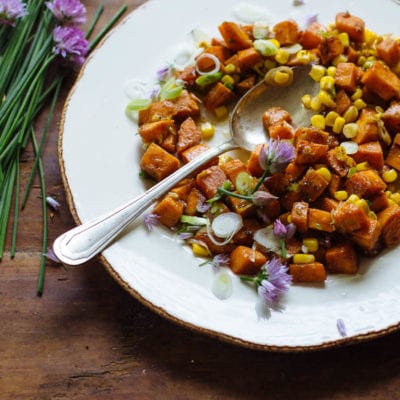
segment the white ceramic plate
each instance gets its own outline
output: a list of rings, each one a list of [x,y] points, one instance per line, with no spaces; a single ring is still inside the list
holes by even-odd
[[[110,271],[126,289],[157,312],[188,327],[239,344],[260,349],[304,350],[354,342],[381,335],[398,328],[400,319],[398,304],[400,297],[400,269],[398,264],[399,250],[394,250],[371,260],[364,261],[358,274],[350,277],[330,276],[323,288],[310,285],[292,286],[287,297],[282,302],[283,310],[271,312],[269,318],[263,318],[256,312],[257,296],[255,291],[241,283],[234,277],[233,294],[228,300],[218,300],[210,290],[215,275],[210,267],[199,267],[200,261],[167,230],[157,229],[149,234],[139,220],[129,228],[119,240],[103,252],[103,260]],[[139,79],[149,82],[153,81],[157,70],[175,57],[185,47],[184,43],[192,43],[190,32],[195,28],[217,35],[217,25],[225,20],[238,20],[234,11],[240,3],[228,0],[204,0],[197,2],[177,0],[163,1],[154,0],[147,3],[129,16],[104,42],[87,62],[66,104],[60,138],[60,156],[63,177],[72,210],[77,221],[86,221],[145,191],[145,186],[139,175],[139,161],[142,151],[136,125],[123,113],[128,100],[124,87],[130,79]],[[323,23],[333,22],[336,12],[347,11],[365,19],[367,27],[380,33],[399,32],[400,6],[391,1],[333,1],[305,0],[305,5],[293,6],[292,0],[269,1],[251,0],[251,5],[263,7],[255,13],[258,20],[268,4],[269,13],[264,13],[273,23],[290,17],[302,24],[310,14],[318,14],[318,20]],[[338,318],[345,322],[347,336],[343,338],[336,327]],[[247,9],[246,15],[255,10]],[[218,138],[223,141],[221,131]]]

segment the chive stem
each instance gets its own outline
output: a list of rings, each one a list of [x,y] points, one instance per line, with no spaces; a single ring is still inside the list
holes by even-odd
[[[95,14],[86,32],[86,36],[85,34],[86,39],[89,39],[92,34],[94,29],[98,22],[98,21],[104,10],[104,6],[102,2],[97,9]]]

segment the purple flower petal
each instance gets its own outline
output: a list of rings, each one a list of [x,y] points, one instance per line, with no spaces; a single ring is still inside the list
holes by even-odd
[[[72,62],[80,65],[84,62],[86,55],[88,51],[88,42],[85,38],[84,34],[79,28],[75,27],[59,27],[54,28],[53,37],[55,44],[55,46],[53,50],[56,55],[60,55],[64,58]]]
[[[193,237],[193,233],[191,232],[183,232],[179,233],[178,237],[182,240],[187,240]]]
[[[228,266],[230,261],[230,258],[228,254],[219,254],[215,256],[214,256],[212,260],[212,265],[216,267],[221,267]]]
[[[27,15],[26,6],[21,0],[0,0],[0,25],[2,24],[13,25],[17,19],[21,18]]]
[[[45,257],[50,260],[56,263],[61,263],[61,262],[55,254],[53,250],[50,248],[48,248],[46,254],[45,252]]]
[[[339,332],[342,337],[346,337],[347,335],[346,328],[345,324],[343,320],[339,318],[338,320],[337,318],[336,325]]]
[[[53,0],[45,3],[49,10],[52,12],[56,19],[65,24],[77,25],[86,23],[86,9],[80,0]]]
[[[271,174],[283,172],[286,168],[289,163],[294,159],[295,155],[295,151],[294,147],[290,142],[283,140],[270,140],[267,151],[268,155],[268,160],[270,167]]]
[[[51,196],[47,196],[46,199],[46,203],[55,210],[58,210],[61,206],[59,202],[52,197]]]
[[[166,78],[170,71],[170,67],[166,66],[165,66],[156,71],[156,76],[158,81],[162,81]]]
[[[308,15],[306,18],[305,24],[307,28],[308,27],[312,24],[318,21],[318,14],[311,14],[313,15]]]
[[[152,231],[154,227],[155,226],[159,224],[159,215],[153,213],[149,213],[144,216],[144,224],[148,231]]]
[[[287,229],[285,225],[278,219],[274,221],[273,228],[273,232],[276,238],[279,239],[285,239],[287,234]]]
[[[260,191],[256,191],[253,195],[253,199],[252,200],[255,205],[261,207],[266,205],[272,200],[278,199],[277,198],[277,197],[268,192],[262,190],[258,190]]]

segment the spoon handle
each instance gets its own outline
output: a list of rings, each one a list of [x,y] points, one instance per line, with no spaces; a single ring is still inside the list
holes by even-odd
[[[56,255],[61,262],[71,265],[76,265],[84,263],[99,253],[129,224],[139,216],[151,205],[183,179],[188,176],[213,158],[223,153],[234,149],[238,147],[233,141],[228,141],[215,147],[200,155],[195,159],[182,167],[155,185],[146,192],[118,207],[98,217],[72,229],[64,233],[56,239],[53,245],[53,249]]]

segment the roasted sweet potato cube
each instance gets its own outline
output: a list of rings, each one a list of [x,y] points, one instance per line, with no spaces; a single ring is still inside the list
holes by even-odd
[[[260,54],[254,47],[251,47],[246,49],[240,50],[237,53],[241,67],[242,72],[244,70],[250,69],[257,65],[259,63],[263,61],[263,60]]]
[[[184,207],[184,203],[178,199],[168,195],[162,199],[155,207],[153,211],[155,214],[159,216],[159,221],[164,225],[171,228],[175,226],[179,221],[183,213]]]
[[[235,158],[235,159],[230,160],[219,165],[219,166],[225,174],[233,184],[234,185],[236,185],[236,180],[238,175],[243,172],[247,173],[246,165],[239,159]]]
[[[307,232],[308,228],[308,214],[309,204],[306,202],[303,201],[299,202],[295,202],[292,207],[291,216],[291,221],[296,225],[297,229],[300,233],[303,233]]]
[[[321,24],[317,22],[313,22],[303,31],[300,34],[299,42],[303,47],[305,49],[309,50],[317,48],[323,41],[323,32],[326,32],[327,29]]]
[[[208,92],[204,100],[204,105],[206,109],[211,111],[221,106],[226,105],[233,101],[235,98],[235,93],[221,82],[216,82],[211,88]]]
[[[192,189],[186,199],[185,214],[188,215],[192,216],[196,215],[199,211],[199,206],[201,206],[206,200],[205,196],[201,193],[201,191],[196,188],[192,188]]]
[[[351,240],[361,248],[368,255],[374,255],[378,251],[380,247],[381,229],[381,225],[377,219],[368,218],[368,224],[363,228],[353,231],[350,235]]]
[[[331,214],[335,228],[342,233],[350,233],[368,226],[368,217],[364,209],[358,206],[353,203],[344,201],[346,202],[340,202],[336,208],[331,211]]]
[[[175,132],[167,135],[160,144],[161,147],[170,153],[173,154],[176,152],[176,134]]]
[[[204,195],[209,199],[214,196],[217,192],[218,188],[223,186],[224,182],[228,179],[222,170],[222,169],[217,166],[212,166],[200,172],[196,177],[196,181],[197,185]]]
[[[281,139],[289,140],[294,138],[294,129],[292,125],[285,121],[283,121],[274,124],[270,126],[268,132],[270,139],[278,140]]]
[[[248,48],[252,46],[252,42],[250,38],[244,29],[238,24],[234,22],[225,21],[217,27],[222,36],[225,42],[226,46],[232,50],[236,51]]]
[[[263,172],[264,172],[260,164],[259,160],[260,152],[263,146],[267,146],[263,144],[258,144],[251,153],[246,163],[246,167],[250,174],[256,177],[258,177],[262,176]]]
[[[349,92],[353,92],[356,88],[359,80],[361,76],[361,72],[356,64],[349,62],[342,62],[337,65],[336,69],[335,80],[335,84],[340,88],[344,90]]]
[[[320,144],[312,142],[305,140],[298,140],[296,146],[296,155],[295,162],[298,164],[313,164],[324,161],[326,158],[329,147],[325,144]]]
[[[254,233],[262,227],[261,223],[257,219],[253,218],[244,219],[242,228],[235,234],[233,240],[232,240],[235,245],[241,245],[245,246],[252,247],[254,243]]]
[[[382,120],[384,121],[385,126],[391,133],[396,134],[400,132],[400,102],[398,101],[396,102],[392,102],[390,106],[385,110],[382,116]]]
[[[353,141],[359,144],[375,141],[379,140],[379,128],[377,120],[377,113],[374,109],[370,108],[363,108],[358,119],[356,122],[358,126],[358,131],[357,135],[353,139]]]
[[[336,274],[355,274],[358,269],[358,261],[357,254],[351,242],[347,242],[338,244],[332,246],[326,250],[325,255],[326,265],[328,272]]]
[[[267,262],[267,257],[262,253],[250,247],[244,246],[238,246],[230,253],[230,267],[232,271],[236,274],[241,275],[254,275],[258,273],[263,265]]]
[[[201,142],[201,133],[193,119],[190,117],[183,121],[178,130],[177,151],[179,156],[188,148],[198,144]]]
[[[279,106],[269,107],[266,111],[263,112],[262,117],[262,121],[264,128],[268,131],[270,126],[284,121],[291,123],[292,121],[290,114],[283,108]]]
[[[352,15],[348,12],[341,12],[336,15],[335,22],[336,28],[341,32],[345,32],[349,34],[350,39],[356,42],[361,42],[364,40],[365,26],[365,22],[360,18]]]
[[[400,243],[400,206],[396,205],[393,205],[378,213],[378,220],[381,226],[382,230],[381,236],[384,243],[387,247],[391,247]]]
[[[308,167],[305,165],[296,164],[295,162],[290,162],[286,168],[285,170],[285,174],[289,182],[297,180],[301,177]]]
[[[256,209],[255,205],[251,202],[247,200],[237,198],[232,196],[228,196],[226,200],[226,202],[230,209],[234,212],[240,215],[244,218],[247,218],[256,214]]]
[[[243,95],[245,93],[255,85],[256,81],[256,76],[254,75],[250,75],[252,76],[247,77],[236,84],[236,90],[239,94]]]
[[[368,170],[356,172],[348,178],[345,184],[345,188],[349,194],[355,194],[359,196],[367,199],[372,197],[383,192],[386,188],[386,184],[381,178],[375,170],[369,169]]]
[[[356,165],[354,159],[346,155],[347,154],[343,151],[343,147],[339,146],[329,150],[326,157],[329,168],[331,170],[339,176],[344,177],[347,175],[350,168]]]
[[[377,213],[388,207],[389,207],[389,203],[387,195],[383,192],[375,196],[371,197],[369,205],[370,209],[376,213]]]
[[[324,232],[331,232],[335,231],[335,225],[333,224],[333,220],[330,212],[314,208],[309,208],[308,213],[308,228]]]
[[[329,65],[332,60],[336,57],[344,53],[345,48],[337,35],[324,37],[324,39],[320,46],[320,57],[322,65]]]
[[[155,142],[159,144],[170,134],[176,133],[175,122],[171,119],[165,119],[159,121],[147,123],[140,126],[139,129],[139,133],[144,143],[148,143]]]
[[[222,245],[217,244],[213,242],[210,238],[210,237],[205,230],[200,230],[195,234],[194,239],[195,241],[200,244],[207,248],[211,255],[213,256],[217,254],[228,254],[232,252],[236,246],[234,243],[230,242],[226,244]]]
[[[208,144],[204,143],[199,144],[191,147],[182,152],[181,156],[182,162],[187,163],[191,161],[197,157],[201,154],[205,152],[210,148]],[[219,161],[216,158],[215,162]]]
[[[341,189],[342,184],[342,180],[337,174],[333,173],[331,173],[331,179],[329,183],[328,188],[329,194],[333,197],[334,197],[335,193]]]
[[[195,184],[195,182],[194,178],[185,178],[180,182],[173,188],[170,191],[171,194],[172,192],[174,196],[179,196],[177,197],[185,202],[187,198],[192,189]]]
[[[150,176],[159,181],[161,180],[175,171],[179,168],[180,164],[179,160],[174,156],[169,153],[156,144],[151,142],[141,159],[140,164],[141,169],[145,172]]]
[[[293,283],[299,283],[304,282],[302,283],[310,282],[308,283],[317,282],[324,282],[327,276],[325,268],[323,264],[319,262],[312,262],[314,263],[300,264],[289,264],[289,272],[292,276]]]
[[[327,144],[329,134],[326,132],[320,129],[313,127],[300,127],[296,129],[295,134],[295,142],[297,145],[297,142],[301,141],[301,140],[319,144]]]
[[[280,203],[283,209],[287,211],[291,211],[294,203],[301,201],[302,201],[302,197],[300,193],[300,192],[292,190],[293,191],[288,191],[283,194],[279,198]]]
[[[385,159],[385,163],[399,171],[400,171],[400,133],[398,133],[394,138],[390,149]]]
[[[365,71],[363,75],[361,80],[364,85],[369,89],[375,93],[380,97],[385,100],[389,100],[393,98],[399,99],[400,95],[400,78],[384,64],[376,60],[371,67]]]
[[[387,37],[380,42],[376,47],[378,55],[384,62],[390,66],[396,65],[400,60],[400,47],[398,42],[391,37]]]
[[[315,170],[310,167],[299,183],[299,190],[302,197],[304,201],[311,202],[315,201],[319,197],[320,197],[327,187],[328,187],[329,183],[324,177]]]
[[[300,32],[298,26],[296,22],[292,20],[285,20],[274,25],[273,30],[276,40],[282,45],[288,45],[296,43],[298,40]]]
[[[328,197],[323,197],[321,203],[321,209],[325,211],[331,212],[333,210],[338,206],[339,202],[336,200],[332,198]]]
[[[373,141],[375,142],[370,142],[359,144],[357,153],[353,155],[353,159],[358,163],[363,162],[367,162],[373,168],[379,171],[383,170],[382,169],[384,164],[384,160],[383,151],[379,141]]]
[[[188,90],[183,90],[180,96],[170,101],[173,103],[174,111],[174,119],[181,121],[189,117],[194,118],[200,114],[199,101],[197,97],[193,94],[187,91]]]
[[[339,89],[341,90],[338,90],[335,97],[335,101],[336,105],[335,105],[334,109],[338,114],[343,115],[344,113],[352,104],[351,98],[348,95],[343,89]]]
[[[211,57],[204,57],[204,55],[209,54],[216,56],[221,63],[224,63],[231,55],[231,50],[227,47],[223,45],[211,45],[206,48],[196,59],[196,65],[198,69],[203,72],[209,72],[215,68],[215,63]]]

